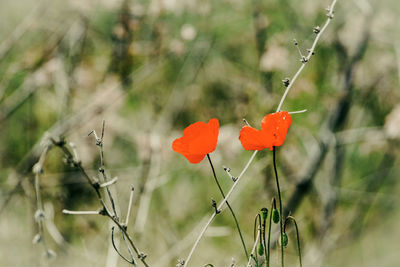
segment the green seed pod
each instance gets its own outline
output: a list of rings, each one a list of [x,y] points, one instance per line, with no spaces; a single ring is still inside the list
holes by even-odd
[[[272,219],[275,224],[279,223],[280,219],[280,215],[277,209],[273,209],[272,214]]]
[[[262,256],[264,253],[264,248],[262,244],[263,243],[259,243],[257,250],[259,256]]]
[[[261,211],[261,215],[263,222],[265,222],[268,216],[268,209],[266,208],[262,208]]]
[[[283,246],[286,247],[287,247],[288,243],[288,237],[286,233],[284,232],[282,235]]]

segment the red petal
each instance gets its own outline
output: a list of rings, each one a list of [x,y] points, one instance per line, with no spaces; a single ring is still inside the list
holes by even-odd
[[[183,132],[183,137],[188,139],[189,140],[193,139],[197,137],[198,137],[199,133],[203,132],[206,127],[206,123],[200,121],[192,124],[185,128]]]
[[[203,122],[197,122],[188,126],[183,132],[183,137],[173,140],[172,147],[174,151],[180,153],[186,157],[191,163],[199,163],[205,156],[207,154],[212,152],[216,149],[219,131],[219,122],[216,118],[212,118],[207,124]]]
[[[197,128],[197,132],[195,136],[191,136],[188,146],[188,153],[197,155],[204,154],[204,155],[212,152],[216,149],[219,131],[219,124],[218,120],[214,118],[210,120],[207,124],[202,125],[202,126]]]
[[[202,161],[206,155],[204,154],[202,155],[184,155],[186,159],[187,158],[190,163],[196,164]]]
[[[249,126],[245,126],[241,129],[239,139],[241,141],[242,145],[245,150],[262,150],[266,148],[265,142],[263,142],[264,140],[263,135],[260,131]]]
[[[273,146],[280,146],[284,143],[287,132],[292,122],[290,114],[286,111],[281,111],[283,112],[278,112],[273,114],[269,114],[265,116],[262,122],[261,127],[267,141]],[[272,150],[272,147],[268,146],[271,150]]]
[[[217,139],[219,134],[219,123],[218,119],[214,118],[211,118],[207,124],[209,130],[211,135],[215,139]]]
[[[184,142],[183,137],[177,139],[175,139],[172,144],[172,148],[175,152],[182,153],[187,153],[187,147]]]

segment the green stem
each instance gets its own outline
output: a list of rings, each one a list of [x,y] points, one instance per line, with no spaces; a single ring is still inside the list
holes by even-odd
[[[275,198],[273,198],[272,201],[271,206],[271,210],[269,218],[269,222],[268,239],[267,247],[266,262],[266,266],[269,267],[270,255],[270,245],[271,231],[272,219],[273,211],[276,205],[275,204]]]
[[[285,219],[284,230],[286,233],[286,225],[288,220],[292,220],[295,226],[297,239],[298,255],[299,259],[300,267],[302,267],[301,249],[300,242],[299,232],[297,223],[294,217],[290,216],[289,216]]]
[[[262,239],[264,246],[264,253],[266,260],[268,256],[267,253],[267,246],[265,240],[266,240],[265,236],[266,238],[265,229],[266,223],[266,219],[263,219],[262,228]]]
[[[276,149],[274,145],[273,150],[273,161],[274,169],[276,180],[278,195],[279,200],[280,218],[280,228],[281,246],[281,257],[282,263],[281,261],[281,266],[284,267],[284,255],[283,236],[283,223],[282,218],[283,214],[282,211],[282,204],[280,188],[279,183],[278,175],[276,165]]]
[[[261,217],[259,213],[258,213],[255,218],[254,222],[253,233],[253,238],[255,244],[257,237],[259,230],[261,227]],[[258,251],[257,246],[255,252],[255,257],[254,257],[258,267]],[[260,243],[262,242],[260,237]],[[254,256],[252,253],[251,256]]]
[[[246,246],[240,228],[239,223],[235,214],[230,204],[226,200],[226,204],[230,211],[234,219],[241,241],[247,260],[249,259],[249,258]],[[216,175],[215,170],[210,157],[208,153],[207,156],[208,159],[213,173],[214,179],[216,183],[223,198],[225,199],[225,195],[220,184]]]

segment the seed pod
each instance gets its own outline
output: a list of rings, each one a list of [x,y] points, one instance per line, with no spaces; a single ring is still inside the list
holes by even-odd
[[[258,255],[261,256],[264,254],[264,248],[262,243],[259,243],[257,250]]]
[[[313,32],[316,34],[320,33],[320,29],[321,30],[319,26],[316,26],[313,28]]]
[[[279,223],[280,219],[280,215],[277,209],[273,209],[272,214],[272,219],[275,224]]]
[[[263,222],[265,222],[268,216],[268,209],[266,208],[262,208],[261,211],[261,215]]]
[[[286,247],[287,247],[288,243],[288,237],[286,233],[284,233],[286,232],[282,233],[282,241],[280,240],[278,240],[282,242],[283,240],[283,246]]]
[[[282,80],[283,83],[285,87],[288,87],[290,83],[290,79],[288,78],[286,78]]]

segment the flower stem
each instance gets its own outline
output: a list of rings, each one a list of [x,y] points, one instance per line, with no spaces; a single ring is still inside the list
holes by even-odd
[[[241,241],[247,260],[249,259],[249,258],[246,246],[240,228],[239,223],[235,214],[231,206],[227,200],[226,202],[227,206],[229,209],[232,215],[236,225]],[[214,179],[216,183],[223,198],[225,199],[225,195],[216,175],[215,170],[210,157],[208,153],[207,156],[208,159],[213,173]]]
[[[280,229],[281,247],[281,257],[282,263],[281,261],[281,266],[284,267],[284,253],[283,234],[283,227],[282,216],[283,218],[282,205],[281,194],[280,189],[278,176],[276,164],[276,149],[274,145],[273,150],[273,161],[274,169],[276,180],[278,195],[279,202],[280,224]]]
[[[261,217],[259,213],[258,213],[255,218],[254,223],[253,232],[254,244],[257,244],[258,242],[262,243],[261,232]],[[257,263],[258,261],[258,251],[256,250],[255,255],[255,259]],[[252,250],[251,256],[254,256]],[[254,246],[257,247],[257,245]]]
[[[269,267],[270,259],[270,246],[271,230],[273,211],[276,205],[275,202],[276,204],[275,196],[272,200],[271,206],[271,210],[269,218],[269,222],[268,239],[268,243],[266,244],[267,248],[266,259],[266,266]]]
[[[263,219],[262,226],[262,241],[264,245],[264,255],[267,260],[268,254],[267,256],[267,251],[266,236],[265,229],[266,223],[266,219],[267,218]]]
[[[285,220],[284,229],[286,232],[286,226],[288,221],[291,220],[292,220],[295,226],[297,239],[298,254],[300,267],[302,267],[301,249],[300,242],[299,232],[297,223],[294,217],[290,216],[288,216]]]

